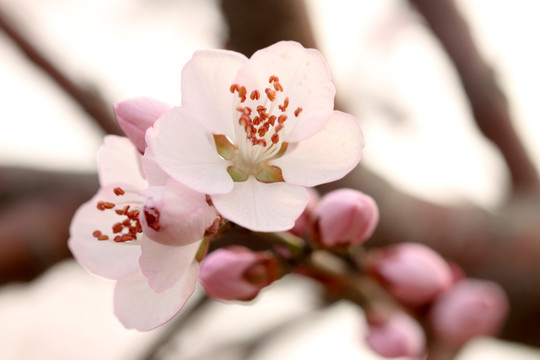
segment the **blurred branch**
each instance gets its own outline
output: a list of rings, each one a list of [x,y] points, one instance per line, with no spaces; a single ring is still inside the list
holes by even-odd
[[[81,203],[89,199],[96,192],[98,185],[95,175],[59,173],[26,169],[8,168],[0,168],[0,243],[0,284],[11,281],[30,280],[55,263],[71,256],[67,246],[70,222],[74,212]]]
[[[82,85],[73,80],[41,52],[25,35],[3,9],[0,8],[0,29],[18,48],[26,57],[29,61],[46,74],[76,103],[102,128],[104,132],[112,134],[121,134],[121,131],[113,116],[112,109],[112,105],[107,104],[102,98],[94,86]]]
[[[504,93],[497,84],[493,71],[480,54],[469,31],[467,24],[459,12],[453,0],[409,0],[424,18],[435,36],[437,37],[455,66],[466,94],[477,125],[484,135],[500,149],[510,172],[514,190],[538,190],[539,184],[538,174],[512,124],[508,103]]]

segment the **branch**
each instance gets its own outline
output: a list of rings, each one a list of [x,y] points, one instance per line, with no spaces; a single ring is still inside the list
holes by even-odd
[[[27,39],[23,33],[14,23],[6,13],[0,7],[0,30],[12,41],[31,63],[48,75],[64,92],[68,96],[84,110],[106,133],[113,134],[123,134],[116,122],[112,113],[112,105],[107,104],[102,98],[94,86],[80,85],[72,79],[43,54],[32,42]]]
[[[474,43],[467,24],[460,14],[453,0],[408,0],[416,7],[444,48],[455,66],[466,94],[477,125],[484,135],[498,147],[504,157],[511,176],[514,191],[529,190],[539,190],[539,178],[536,170],[512,124],[507,99],[497,83],[492,69],[483,59]]]

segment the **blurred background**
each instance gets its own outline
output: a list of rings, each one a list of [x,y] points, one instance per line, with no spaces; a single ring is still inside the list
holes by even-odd
[[[90,198],[97,188],[95,155],[105,133],[118,131],[111,119],[112,103],[127,97],[148,96],[179,105],[181,67],[197,49],[227,47],[247,54],[278,39],[295,39],[310,47],[316,46],[327,59],[337,88],[338,106],[360,118],[367,144],[361,170],[344,181],[344,185],[356,184],[379,202],[383,219],[374,240],[381,244],[408,239],[428,243],[476,276],[499,280],[510,294],[513,318],[503,334],[505,342],[482,339],[465,348],[459,359],[540,359],[540,331],[534,320],[540,318],[540,268],[540,229],[537,224],[539,204],[536,170],[540,164],[540,111],[536,97],[540,76],[537,37],[540,27],[536,18],[540,5],[526,0],[446,0],[430,1],[380,0],[349,1],[337,0],[270,1],[210,0],[0,0],[0,243],[3,249],[0,256],[0,359],[136,359],[140,358],[239,359],[244,357],[246,338],[251,340],[250,359],[321,359],[336,355],[341,359],[379,359],[362,345],[364,322],[360,309],[343,302],[319,311],[316,286],[290,277],[276,283],[250,305],[203,303],[208,311],[198,312],[157,352],[156,347],[169,333],[167,327],[148,333],[124,330],[112,314],[112,283],[91,276],[70,259],[65,246],[72,212],[84,201]],[[401,217],[410,208],[393,206],[394,193],[411,202],[412,215],[436,212],[438,229],[424,232],[426,218]],[[456,22],[447,4],[455,5],[464,23]],[[494,112],[486,115],[474,105],[477,100]],[[501,112],[512,122],[513,128],[499,122]],[[448,241],[447,237],[462,239],[458,250]],[[271,35],[253,39],[261,26]],[[461,38],[468,28],[474,48]],[[500,237],[509,240],[503,245],[485,242]],[[463,74],[482,74],[469,84]],[[374,185],[381,176],[385,187]],[[196,307],[200,293],[189,304]],[[473,95],[483,91],[497,95]],[[487,77],[495,83],[481,84]]]

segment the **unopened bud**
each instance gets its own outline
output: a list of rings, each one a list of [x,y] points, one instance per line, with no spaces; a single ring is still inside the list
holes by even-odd
[[[339,189],[326,194],[319,203],[316,209],[316,215],[318,231],[317,241],[323,246],[330,247],[343,245],[360,244],[369,238],[372,234],[378,222],[379,214],[377,206],[374,200],[370,197],[359,191],[350,189]]]
[[[420,325],[411,317],[403,312],[395,312],[381,316],[371,316],[368,312],[367,317],[369,327],[366,341],[369,347],[375,352],[382,356],[389,358],[406,357],[417,358],[421,356],[425,353],[425,335]]]
[[[277,279],[276,262],[274,258],[267,253],[259,252],[255,252],[243,247],[237,246],[218,249],[211,253],[202,261],[200,271],[200,280],[208,295],[215,298],[226,300],[251,300],[257,295],[259,291]]]
[[[452,272],[446,261],[437,253],[424,245],[413,243],[400,244],[376,250],[371,254],[368,263],[368,268],[375,278],[381,282],[396,299],[407,305],[414,306],[424,305],[434,300],[436,296],[449,287],[452,282]]]
[[[450,346],[459,347],[474,337],[494,335],[499,331],[507,314],[509,305],[506,295],[500,286],[494,282],[472,279],[465,279],[460,281],[440,296],[434,304],[430,313],[430,320],[435,334],[440,341]]]
[[[151,127],[162,114],[173,108],[172,105],[151,98],[140,97],[123,100],[114,104],[114,110],[117,121],[119,125],[126,135],[142,154],[146,148],[145,134],[147,129]]]

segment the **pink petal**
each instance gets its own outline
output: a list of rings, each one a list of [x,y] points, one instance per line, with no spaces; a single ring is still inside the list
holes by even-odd
[[[337,180],[341,178],[353,169],[358,163],[361,157],[364,144],[363,136],[357,120],[352,116],[335,110],[325,129],[308,139],[292,145],[286,154],[279,158],[271,161],[270,164],[281,168],[283,177],[287,183],[295,184],[309,187]]]
[[[119,279],[135,272],[139,267],[140,246],[130,243],[117,243],[111,240],[99,241],[92,234],[95,230],[99,230],[113,238],[111,226],[119,221],[120,217],[113,210],[99,211],[96,207],[97,201],[115,201],[112,186],[101,189],[92,199],[80,207],[75,214],[70,227],[70,238],[67,244],[77,261],[94,274],[113,279]],[[123,200],[139,200],[138,196],[126,193]]]
[[[209,205],[204,194],[196,192],[185,186],[171,179],[167,183],[166,187],[160,187],[161,191],[157,194],[153,195],[145,192],[150,198],[145,204],[142,222],[144,233],[153,240],[166,245],[179,246],[188,244],[200,240],[204,235],[206,229],[210,227],[218,215],[214,207]],[[153,227],[147,225],[146,218],[147,210],[154,221],[157,210],[159,217]],[[160,226],[156,230],[156,225]]]
[[[159,116],[174,107],[171,105],[154,99],[143,97],[137,97],[120,101],[114,104],[114,110],[116,117],[118,123],[124,132],[142,154],[146,147],[145,136],[146,130],[153,125]]]
[[[147,148],[144,154],[141,159],[141,165],[145,176],[150,186],[164,186],[170,177],[159,165],[154,154],[153,153],[151,148]]]
[[[188,269],[174,286],[166,291],[157,293],[149,287],[146,277],[140,272],[123,279],[118,282],[115,289],[114,300],[115,313],[118,318],[126,328],[133,328],[142,331],[146,331],[151,330],[165,323],[178,313],[192,294],[195,288],[200,265],[196,262],[192,262]]]
[[[234,138],[234,132],[232,120],[233,110],[233,96],[230,91],[230,87],[233,83],[238,71],[248,59],[243,54],[224,50],[208,50],[196,52],[193,57],[184,67],[182,73],[182,106],[188,108],[198,115],[204,127],[213,134],[221,134]]]
[[[296,219],[298,218],[306,206],[309,199],[307,192],[303,187],[296,186],[285,183],[273,183],[269,184],[261,183],[251,175],[246,182],[235,182],[232,192],[225,194],[212,195],[213,204],[221,215],[233,222],[248,229],[255,231],[282,231],[287,230],[293,227]]]
[[[272,87],[269,83],[269,77],[273,75],[277,76],[284,90],[282,98],[289,97],[288,116],[284,132],[290,132],[295,119],[294,112],[298,107],[302,108],[297,124],[287,141],[296,142],[309,137],[321,130],[326,124],[334,106],[335,87],[332,83],[328,67],[320,53],[313,49],[306,49],[296,42],[290,41],[282,41],[254,53],[245,67],[240,70],[237,80],[241,85],[245,83],[249,91],[254,90],[248,87],[258,84],[258,89],[263,95],[265,87]]]
[[[149,286],[155,291],[159,293],[169,289],[186,274],[191,265],[195,260],[196,253],[202,241],[197,241],[184,246],[174,246],[161,244],[154,241],[147,237],[143,237],[141,243],[142,253],[139,262],[143,273],[148,279]]]
[[[217,152],[213,137],[201,125],[198,119],[188,110],[184,108],[176,108],[164,114],[155,124],[154,127],[147,131],[146,140],[149,147],[160,167],[176,180],[197,191],[208,194],[229,192],[232,188],[233,182],[226,168],[231,164],[222,158]]]
[[[121,184],[128,186],[133,189],[142,189],[147,187],[147,183],[142,174],[140,164],[140,155],[136,148],[127,138],[111,135],[104,137],[104,143],[101,147],[98,154],[98,173],[101,186]]]

